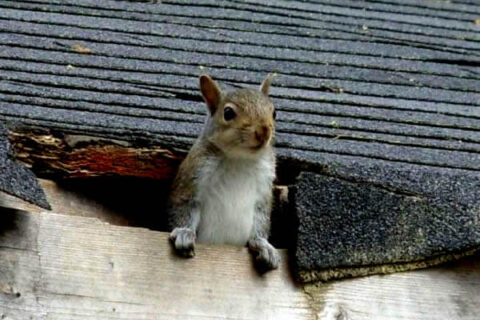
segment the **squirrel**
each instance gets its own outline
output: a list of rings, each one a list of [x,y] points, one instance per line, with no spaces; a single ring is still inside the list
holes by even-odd
[[[185,257],[193,257],[195,242],[215,244],[247,245],[256,258],[256,263],[266,269],[276,269],[281,261],[278,252],[268,241],[270,230],[270,218],[272,203],[272,189],[275,176],[275,156],[272,145],[276,112],[268,94],[272,79],[275,74],[271,73],[261,83],[259,90],[245,88],[225,93],[209,75],[201,75],[199,79],[200,89],[208,110],[204,128],[181,165],[172,186],[167,208],[169,225],[172,231],[169,238],[178,254]]]

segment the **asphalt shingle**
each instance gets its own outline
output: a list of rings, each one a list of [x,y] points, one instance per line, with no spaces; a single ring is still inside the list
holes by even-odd
[[[300,218],[297,263],[301,274],[348,263],[364,268],[369,263],[392,265],[398,261],[427,261],[429,256],[467,250],[469,240],[473,248],[478,244],[476,229],[467,227],[478,210],[480,166],[480,37],[475,20],[480,14],[478,3],[464,0],[460,3],[383,0],[379,1],[324,0],[318,1],[199,1],[177,0],[148,3],[84,0],[31,0],[22,2],[6,0],[0,3],[0,119],[9,129],[26,130],[37,128],[59,132],[106,137],[186,152],[202,128],[205,109],[197,88],[197,78],[202,73],[210,73],[226,88],[257,86],[268,72],[277,71],[271,96],[277,109],[276,145],[280,170],[287,168],[292,172],[278,172],[281,177],[291,177],[302,171],[328,174],[329,178],[306,173],[298,180],[301,196],[296,204]],[[423,246],[413,238],[398,243],[403,249],[384,241],[413,233],[420,228],[433,243]],[[362,207],[358,228],[341,233],[339,219],[351,219],[356,205]],[[450,225],[462,238],[456,240],[452,232],[442,240],[427,224],[435,223]],[[373,239],[370,250],[385,248],[383,255],[352,253],[354,235],[360,247]],[[350,249],[332,258],[341,248],[331,247],[331,253],[323,251],[333,240],[348,243]],[[386,237],[380,222],[388,225],[395,237]],[[371,238],[362,237],[361,231],[372,230]],[[320,208],[330,211],[325,217],[320,214]],[[391,221],[405,219],[401,227]],[[466,231],[475,235],[468,239]]]

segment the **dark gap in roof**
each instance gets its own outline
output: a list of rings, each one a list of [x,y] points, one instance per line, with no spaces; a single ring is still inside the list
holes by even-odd
[[[60,188],[77,194],[82,198],[90,199],[102,206],[109,212],[118,214],[119,221],[127,221],[127,225],[146,228],[165,232],[169,231],[166,218],[166,204],[172,181],[180,161],[184,156],[184,152],[172,152],[152,146],[140,145],[131,146],[120,141],[109,140],[83,136],[73,136],[42,132],[24,132],[18,131],[11,134],[13,144],[17,150],[18,158],[29,164],[39,177],[56,181]],[[274,191],[275,201],[272,216],[271,242],[278,248],[287,248],[293,245],[294,228],[292,226],[293,213],[289,199],[289,184],[293,183],[302,168],[293,163],[288,163],[279,157],[277,186]]]

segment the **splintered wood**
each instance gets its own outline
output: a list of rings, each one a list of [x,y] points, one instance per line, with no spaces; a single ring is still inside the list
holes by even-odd
[[[64,176],[72,178],[81,178],[112,175],[140,177],[156,179],[171,179],[175,176],[177,168],[183,158],[168,150],[156,147],[145,148],[141,147],[132,147],[127,143],[120,141],[84,136],[67,135],[63,136],[55,136],[51,134],[43,134],[32,132],[10,132],[10,140],[16,152],[16,158],[31,166],[36,166],[54,173],[58,176]]]

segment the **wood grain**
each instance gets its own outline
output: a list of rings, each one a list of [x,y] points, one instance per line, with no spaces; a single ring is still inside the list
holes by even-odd
[[[53,212],[68,215],[95,218],[113,225],[124,226],[142,227],[159,231],[169,231],[166,221],[166,216],[163,210],[168,193],[169,182],[162,181],[137,179],[132,180],[118,179],[119,177],[110,179],[95,178],[85,179],[69,179],[62,181],[54,181],[40,178],[38,182],[51,206]],[[272,231],[271,240],[278,248],[286,248],[292,243],[291,214],[289,210],[288,195],[288,186],[274,186],[274,193],[275,204],[272,214]],[[0,207],[14,209],[36,213],[45,212],[42,208],[0,191]]]
[[[16,159],[21,161],[31,166],[43,167],[50,171],[54,171],[56,175],[72,178],[88,178],[102,176],[115,176],[138,177],[153,179],[173,179],[182,158],[170,151],[156,147],[134,147],[128,144],[118,141],[102,139],[87,136],[69,135],[60,137],[49,134],[44,134],[31,132],[27,133],[20,133],[10,132],[9,138],[16,151]]]
[[[383,276],[373,276],[314,285],[306,285],[305,290],[313,299],[313,307],[317,312],[318,319],[389,319],[393,320],[402,319],[473,319],[477,319],[480,312],[480,256],[476,256],[440,267],[417,271],[400,273]]]
[[[140,228],[113,226],[90,217],[74,216],[75,208],[89,210],[92,215],[102,216],[102,208],[82,203],[73,192],[68,196],[47,191],[49,198],[64,198],[52,202],[54,208],[66,210],[61,215],[41,212],[38,208],[35,214],[2,209],[0,213],[0,317],[8,319],[256,319],[476,319],[480,311],[480,257],[476,256],[440,267],[425,270],[381,276],[375,276],[303,286],[294,283],[287,266],[288,259],[287,252],[282,250],[283,261],[280,269],[261,276],[253,269],[250,255],[245,248],[221,246],[211,247],[199,245],[196,257],[187,261],[173,255],[167,241],[167,234]],[[9,203],[0,195],[2,206]],[[42,180],[41,184],[45,186],[50,182]]]
[[[0,239],[0,255],[5,263],[0,264],[3,289],[0,293],[0,312],[2,317],[15,319],[29,316],[34,319],[229,319],[311,319],[312,315],[306,294],[292,282],[286,263],[278,270],[261,275],[253,269],[251,258],[246,248],[198,246],[196,258],[192,259],[179,258],[173,255],[165,233],[151,231],[144,229],[113,226],[100,222],[96,219],[44,213],[35,215],[19,212],[2,212],[1,219],[12,227]],[[284,261],[287,255],[282,251]]]
[[[70,189],[66,188],[53,181],[45,179],[39,179],[39,184],[44,191],[49,202],[52,208],[52,211],[67,215],[88,217],[97,218],[102,221],[107,222],[111,224],[124,226],[129,225],[129,221],[118,212],[101,203],[78,192],[74,189]],[[40,213],[46,210],[22,200],[16,197],[0,192],[0,207],[15,209],[26,211],[33,213]]]

